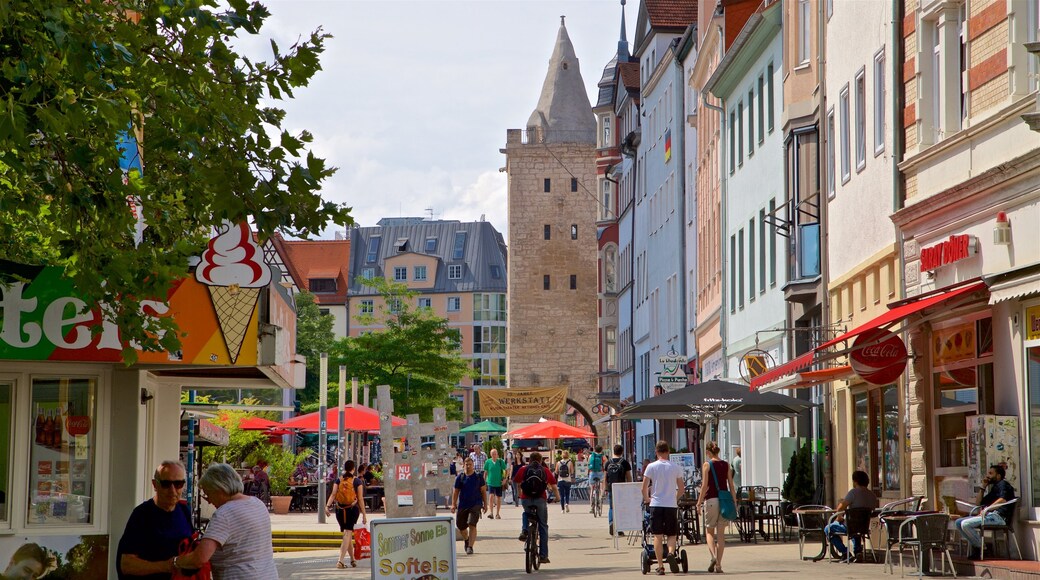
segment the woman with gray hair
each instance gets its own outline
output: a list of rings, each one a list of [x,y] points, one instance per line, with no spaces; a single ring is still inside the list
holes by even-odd
[[[253,580],[278,580],[278,575],[273,558],[270,518],[266,506],[257,498],[245,495],[242,480],[230,465],[219,463],[210,466],[198,481],[202,496],[217,509],[207,527],[204,535],[192,552],[174,559],[173,565],[183,570],[196,570],[207,562],[211,563],[214,580],[226,580],[242,578]]]

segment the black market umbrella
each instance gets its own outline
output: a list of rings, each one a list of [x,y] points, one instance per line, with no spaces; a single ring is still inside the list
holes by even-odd
[[[814,405],[807,401],[773,392],[751,391],[748,386],[717,379],[684,387],[622,408],[619,419],[658,419],[663,420],[684,419],[704,423],[725,420],[757,420],[778,421],[795,416]]]

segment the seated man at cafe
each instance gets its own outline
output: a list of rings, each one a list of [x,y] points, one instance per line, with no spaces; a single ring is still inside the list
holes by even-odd
[[[853,508],[864,508],[877,509],[879,505],[878,497],[869,487],[869,478],[866,472],[858,470],[852,473],[853,486],[842,500],[836,505],[837,519],[825,527],[824,531],[836,551],[844,558],[848,555],[846,547],[841,537],[848,532],[844,522],[843,510]],[[852,547],[854,554],[859,554],[863,548],[857,538],[853,538]]]
[[[1015,490],[1005,478],[1007,470],[1001,465],[991,465],[976,498],[976,505],[987,507],[1009,502],[1015,498]],[[973,560],[980,559],[983,540],[980,531],[983,521],[983,516],[971,516],[957,519],[955,524],[960,533],[972,547],[969,558]],[[985,515],[985,523],[993,525],[1005,525],[1013,520],[1014,508],[1013,504],[994,509]]]

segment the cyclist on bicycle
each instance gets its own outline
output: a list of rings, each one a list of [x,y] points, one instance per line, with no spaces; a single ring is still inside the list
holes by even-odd
[[[602,485],[604,464],[605,462],[601,444],[597,445],[594,452],[589,454],[589,473],[588,480],[590,490],[600,487],[601,489],[600,497],[602,497]],[[595,508],[590,501],[590,513],[594,513]]]
[[[539,523],[538,533],[539,537],[539,563],[549,563],[548,552],[548,515],[546,490],[550,489],[559,497],[556,480],[551,471],[543,465],[541,453],[535,452],[530,455],[529,463],[520,469],[514,477],[514,482],[519,490],[521,500],[524,510],[522,517],[522,531],[519,538],[520,542],[526,542],[528,535],[528,515],[527,510],[529,506],[536,506]]]

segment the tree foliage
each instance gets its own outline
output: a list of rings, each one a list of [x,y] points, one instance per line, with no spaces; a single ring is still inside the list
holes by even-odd
[[[314,295],[309,292],[304,291],[296,296],[297,316],[296,349],[297,353],[306,357],[307,361],[306,372],[306,385],[303,391],[297,393],[297,398],[303,403],[312,403],[316,401],[319,394],[318,369],[319,357],[322,352],[328,352],[333,345],[335,338],[333,331],[333,316],[323,315],[315,301]]]
[[[263,5],[245,0],[140,1],[12,0],[0,2],[0,240],[0,259],[64,267],[81,297],[104,308],[108,317],[119,325],[124,341],[135,340],[145,349],[176,349],[178,340],[171,320],[141,315],[141,299],[164,299],[173,281],[187,274],[189,257],[199,254],[211,229],[224,221],[250,221],[264,240],[276,231],[302,237],[323,230],[329,222],[349,224],[349,208],[323,201],[317,192],[335,170],[308,150],[312,134],[283,129],[285,111],[275,106],[311,81],[329,36],[318,29],[284,50],[272,41],[270,60],[254,61],[235,52],[236,38],[259,34],[270,12]],[[134,143],[116,144],[121,137],[142,140],[143,172],[120,170],[121,149],[134,152]],[[138,196],[147,227],[139,244],[134,242],[135,217],[128,207],[128,196]]]
[[[402,285],[381,278],[363,281],[364,285],[376,287],[383,299],[383,304],[377,312],[356,316],[360,325],[383,325],[381,330],[338,340],[330,355],[330,363],[346,365],[349,375],[359,377],[360,381],[372,385],[390,385],[395,415],[401,416],[416,412],[425,421],[432,420],[432,408],[445,407],[451,418],[460,418],[460,409],[450,395],[458,382],[471,373],[469,362],[460,356],[461,333],[457,329],[450,327],[447,320],[434,314],[430,309],[412,307],[415,294]]]

